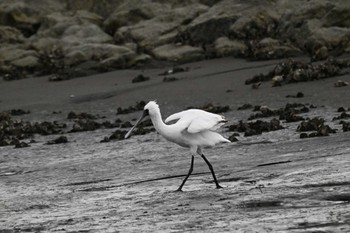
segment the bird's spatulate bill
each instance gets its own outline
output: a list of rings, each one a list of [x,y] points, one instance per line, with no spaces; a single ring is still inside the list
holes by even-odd
[[[145,117],[149,115],[148,110],[144,110],[141,116],[137,121],[133,127],[129,130],[125,136],[125,139],[129,137],[130,137],[130,136],[132,132],[137,126]]]

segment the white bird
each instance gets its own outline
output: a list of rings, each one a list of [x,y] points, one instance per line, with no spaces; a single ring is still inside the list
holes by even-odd
[[[219,184],[217,180],[212,166],[202,152],[202,147],[211,147],[222,142],[231,142],[218,133],[213,131],[222,126],[225,122],[227,122],[223,116],[196,109],[185,110],[170,116],[163,122],[158,104],[154,101],[151,101],[145,105],[143,113],[140,118],[124,137],[128,138],[137,125],[147,116],[150,116],[152,123],[159,134],[169,141],[173,142],[183,147],[189,148],[192,156],[191,162],[191,166],[187,175],[180,186],[176,191],[182,191],[182,188],[188,178],[191,174],[193,169],[194,157],[197,153],[201,156],[207,164],[211,172],[217,188],[222,188]],[[173,124],[164,124],[177,120],[177,122]]]

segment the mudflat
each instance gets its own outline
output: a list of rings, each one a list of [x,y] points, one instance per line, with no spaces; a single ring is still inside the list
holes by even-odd
[[[66,118],[70,111],[83,112],[101,116],[100,121],[121,119],[133,123],[140,113],[136,111],[126,114],[117,114],[119,106],[122,110],[141,101],[157,100],[164,118],[170,114],[191,107],[201,107],[210,103],[216,106],[229,106],[230,110],[222,113],[229,120],[227,126],[247,120],[256,106],[272,109],[284,108],[287,103],[299,103],[309,107],[309,111],[298,114],[306,120],[316,117],[322,118],[335,132],[323,137],[300,138],[300,121],[292,122],[280,121],[283,129],[245,137],[241,131],[236,135],[237,141],[203,151],[213,165],[222,189],[215,189],[209,169],[200,157],[195,159],[194,171],[181,192],[175,192],[190,167],[190,155],[188,150],[168,142],[155,132],[134,136],[126,140],[111,140],[106,143],[100,143],[104,138],[110,136],[117,128],[100,128],[94,131],[72,132],[64,131],[58,135],[34,135],[34,141],[24,140],[31,146],[16,149],[12,146],[0,147],[0,232],[217,232],[350,232],[350,178],[350,133],[343,129],[340,120],[333,119],[340,116],[339,107],[349,112],[350,102],[349,86],[335,87],[336,81],[350,82],[350,74],[309,82],[302,82],[273,87],[271,82],[264,82],[255,90],[244,81],[260,73],[267,73],[283,60],[276,60],[253,62],[230,58],[222,58],[181,65],[187,71],[159,76],[172,67],[138,70],[122,70],[59,82],[49,82],[47,77],[38,77],[15,81],[0,81],[0,111],[23,109],[31,113],[12,117],[18,121],[41,122],[46,121],[64,123],[71,127],[75,122]],[[67,137],[68,143],[47,145],[47,142],[63,135]],[[149,77],[148,81],[133,83],[133,79],[140,74]],[[223,127],[221,133],[228,138],[234,133]],[[299,92],[304,94],[302,98],[286,98]],[[238,110],[243,104],[251,104],[253,108]],[[164,77],[175,79],[164,83]],[[307,61],[306,57],[296,59],[302,61]],[[262,120],[270,120],[274,116]]]

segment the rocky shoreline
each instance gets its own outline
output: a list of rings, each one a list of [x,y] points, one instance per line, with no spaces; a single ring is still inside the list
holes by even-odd
[[[218,57],[231,56],[257,60],[272,59],[297,56],[307,54],[313,60],[322,60],[332,56],[336,57],[350,52],[350,21],[348,17],[350,13],[350,2],[338,0],[308,1],[304,0],[292,1],[275,0],[253,1],[225,0],[217,1],[213,0],[171,1],[146,1],[142,0],[124,1],[72,1],[42,0],[29,1],[17,0],[4,0],[0,5],[0,44],[0,75],[7,80],[20,79],[32,75],[36,76],[51,74],[53,80],[62,80],[130,67],[159,66],[161,61],[176,64]]]

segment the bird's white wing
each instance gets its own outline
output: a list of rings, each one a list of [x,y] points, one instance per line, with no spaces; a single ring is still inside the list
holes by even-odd
[[[202,110],[196,109],[189,109],[191,110],[187,110],[177,113],[176,113],[168,117],[165,121],[167,123],[176,120],[178,120],[176,124],[180,127],[187,131],[189,133],[197,133],[206,130],[215,130],[221,126],[226,122],[225,118],[223,116],[207,112]]]
[[[184,116],[186,116],[186,112],[188,111],[181,111],[183,112],[176,113],[171,115],[165,119],[165,123],[168,123],[172,121],[177,120],[183,117]]]
[[[219,115],[214,115],[213,113],[213,116],[204,116],[193,118],[188,127],[187,130],[190,133],[198,133],[202,131],[209,130],[215,130],[222,126],[226,121],[224,118]]]

